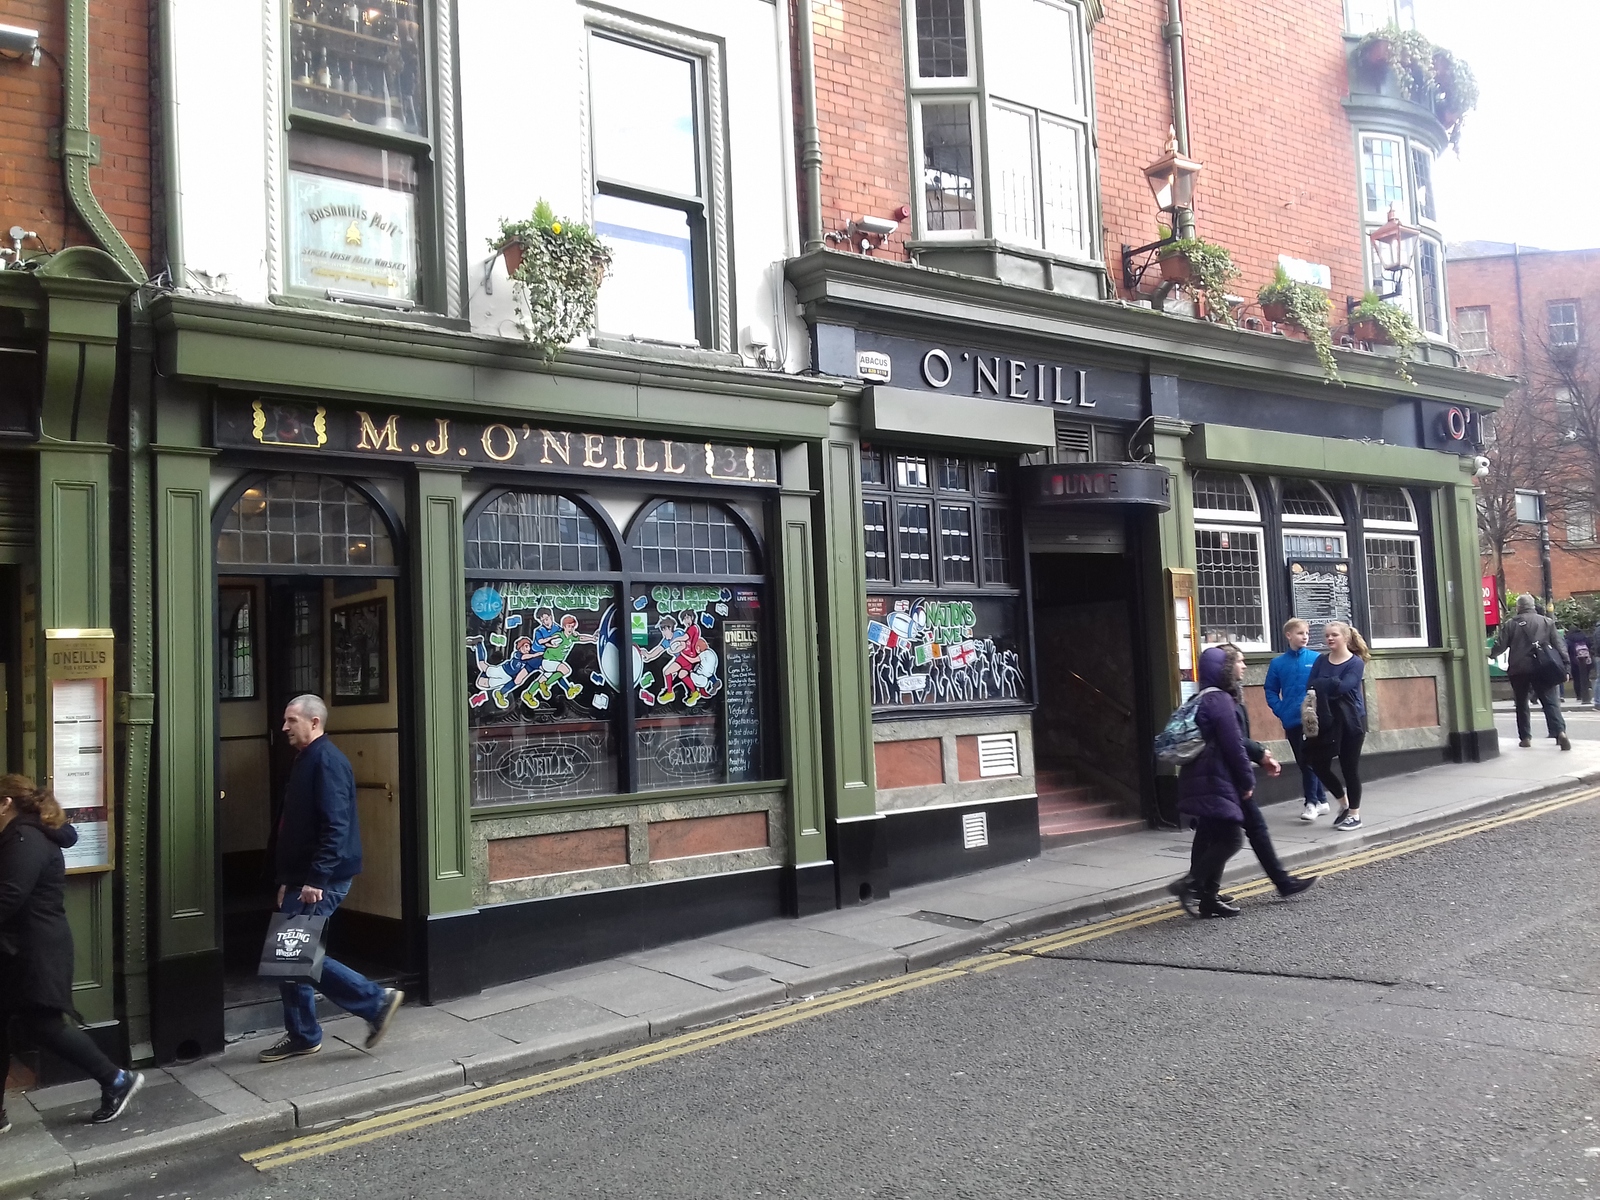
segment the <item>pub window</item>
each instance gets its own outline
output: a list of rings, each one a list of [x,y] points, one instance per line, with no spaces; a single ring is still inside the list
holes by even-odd
[[[472,742],[471,801],[477,806],[548,801],[619,792],[617,728],[628,628],[621,593],[621,576],[610,537],[590,510],[566,495],[517,491],[488,493],[466,516],[464,554],[467,577],[467,719]]]
[[[429,17],[420,0],[370,0],[361,4],[332,0],[293,0],[288,8],[289,36],[285,67],[290,79],[287,191],[288,219],[287,288],[292,292],[333,299],[372,300],[403,308],[428,302],[421,267],[432,205],[418,200],[431,192],[433,153],[427,56]]]
[[[1198,470],[1193,477],[1195,527],[1197,604],[1203,640],[1209,644],[1231,642],[1248,651],[1270,648],[1265,569],[1264,537],[1255,488],[1243,475]]]
[[[588,31],[588,89],[594,189],[592,200],[595,231],[613,252],[612,268],[600,291],[597,324],[602,332],[693,345],[713,345],[713,217],[718,204],[708,160],[710,105],[722,102],[708,95],[708,63],[702,55],[672,46],[635,41],[598,29]]]
[[[1011,701],[1026,699],[1018,640],[1017,579],[1008,465],[994,460],[866,447],[863,451],[863,519],[868,595],[868,635],[874,705],[882,707],[942,703]],[[873,471],[867,464],[888,464],[883,471]]]
[[[254,614],[255,588],[223,586],[219,588],[219,610],[221,637],[218,675],[221,700],[255,699],[257,695],[257,679],[255,661]]]
[[[715,502],[672,499],[655,502],[636,519],[629,537],[630,566],[637,574],[629,607],[626,646],[633,663],[634,757],[639,791],[767,779],[772,755],[765,739],[767,639],[770,627],[765,618],[766,580],[754,531],[728,507]]]
[[[224,519],[217,545],[217,561],[220,566],[394,567],[394,548],[383,518],[360,492],[338,479],[325,475],[275,475],[247,488]]]
[[[1280,508],[1284,527],[1283,538],[1285,558],[1346,558],[1347,543],[1343,530],[1327,527],[1344,525],[1344,519],[1332,497],[1321,484],[1311,480],[1285,480],[1282,485]],[[1296,528],[1309,525],[1314,528]]]
[[[1370,643],[1375,647],[1421,646],[1427,644],[1421,536],[1415,507],[1406,489],[1390,486],[1373,486],[1363,489],[1362,512],[1370,614]]]

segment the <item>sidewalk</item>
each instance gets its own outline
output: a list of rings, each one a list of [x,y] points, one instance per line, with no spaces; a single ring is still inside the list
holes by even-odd
[[[376,1053],[361,1050],[366,1026],[349,1016],[328,1021],[322,1054],[265,1066],[254,1059],[271,1037],[240,1040],[220,1055],[188,1065],[146,1070],[147,1084],[124,1121],[100,1128],[82,1124],[99,1097],[91,1082],[7,1096],[14,1130],[0,1137],[0,1197],[22,1195],[57,1182],[222,1141],[268,1142],[275,1132],[307,1127],[424,1097],[476,1087],[578,1056],[634,1044],[852,983],[899,975],[1003,941],[1169,898],[1164,886],[1187,869],[1188,834],[1143,831],[1045,852],[1039,859],[896,892],[886,901],[798,920],[773,921],[493,989],[440,1007],[407,1006]],[[1444,766],[1371,784],[1366,788],[1364,830],[1352,836],[1298,821],[1299,804],[1283,803],[1265,810],[1281,855],[1291,869],[1497,807],[1600,780],[1600,742],[1580,742],[1567,754],[1545,742],[1520,753],[1512,740],[1510,751],[1489,763]],[[1247,850],[1235,859],[1229,879],[1255,877],[1259,870]]]

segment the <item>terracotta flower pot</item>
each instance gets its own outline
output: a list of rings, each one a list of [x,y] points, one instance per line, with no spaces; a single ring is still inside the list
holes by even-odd
[[[1391,344],[1391,339],[1375,319],[1368,318],[1355,320],[1351,326],[1351,334],[1356,340],[1373,344]]]
[[[1292,323],[1286,306],[1278,302],[1268,302],[1261,305],[1264,318],[1271,323],[1281,325]]]
[[[1386,69],[1391,65],[1393,57],[1393,44],[1384,40],[1372,42],[1364,51],[1362,57],[1362,65],[1373,71],[1380,71]]]
[[[519,240],[514,239],[505,243],[501,248],[501,253],[505,263],[507,273],[509,277],[514,277],[525,257],[525,245]]]
[[[1193,266],[1183,254],[1172,254],[1161,257],[1159,261],[1162,279],[1167,282],[1182,284],[1192,282],[1194,277]]]

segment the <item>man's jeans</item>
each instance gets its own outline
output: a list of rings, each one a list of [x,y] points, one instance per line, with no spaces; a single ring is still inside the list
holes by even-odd
[[[1531,676],[1511,676],[1510,680],[1513,690],[1518,734],[1520,740],[1531,740],[1530,694],[1535,695],[1542,707],[1549,737],[1554,737],[1567,730],[1560,705],[1560,685],[1553,685],[1541,692],[1536,688]]]
[[[377,1021],[382,1010],[384,989],[329,957],[324,959],[322,977],[316,988],[307,983],[284,981],[280,983],[286,1032],[303,1045],[319,1045],[324,1033],[316,1018],[316,991],[320,990],[327,999],[344,1010],[369,1022]],[[351,880],[330,882],[324,889],[322,899],[311,908],[310,915],[330,917],[349,892]],[[297,888],[286,888],[280,911],[291,914],[306,912]]]
[[[1326,803],[1325,788],[1315,772],[1305,746],[1303,725],[1285,726],[1285,731],[1295,762],[1301,773],[1303,794],[1306,803]]]

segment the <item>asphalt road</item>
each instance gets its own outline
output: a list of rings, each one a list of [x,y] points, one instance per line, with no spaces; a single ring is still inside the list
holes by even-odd
[[[1433,1197],[1535,1200],[1600,1193],[1600,931],[1597,913],[1600,799],[1329,878],[1296,900],[1251,899],[1233,921],[1170,920],[974,974],[265,1173],[221,1153],[51,1195],[156,1198],[449,1197],[1185,1197]]]

